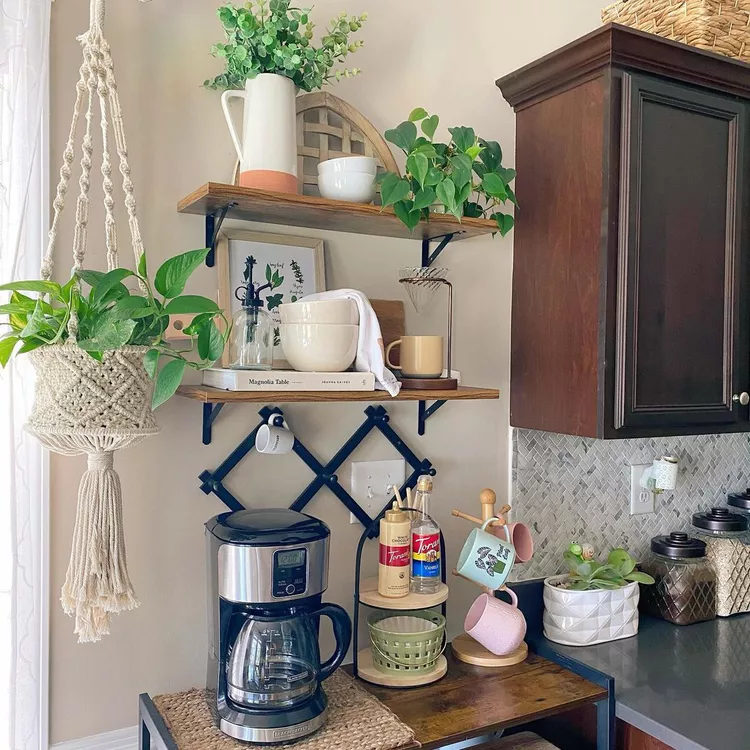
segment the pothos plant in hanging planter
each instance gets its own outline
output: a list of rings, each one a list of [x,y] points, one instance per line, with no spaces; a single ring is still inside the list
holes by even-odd
[[[502,150],[498,142],[478,138],[473,128],[464,126],[448,128],[451,138],[448,143],[433,141],[439,122],[438,115],[430,115],[422,108],[416,108],[410,113],[408,120],[385,132],[385,138],[406,153],[406,172],[404,176],[387,172],[378,176],[383,207],[391,206],[400,220],[411,230],[423,219],[429,219],[430,212],[449,213],[460,219],[464,217],[485,218],[495,221],[502,237],[514,226],[514,216],[498,209],[509,203],[517,207],[516,197],[511,185],[516,175],[515,170],[502,166]]]
[[[142,255],[136,272],[122,267],[106,272],[79,269],[65,285],[43,280],[18,281],[0,285],[0,291],[11,291],[9,303],[0,305],[0,315],[7,316],[0,340],[0,365],[5,367],[13,355],[19,355],[44,347],[66,342],[73,343],[90,357],[99,362],[110,352],[126,347],[148,347],[143,358],[143,366],[154,382],[151,408],[155,409],[175,394],[187,368],[204,369],[220,359],[229,335],[229,322],[214,300],[199,295],[183,294],[187,280],[205,259],[209,249],[200,249],[177,255],[161,265],[151,281],[147,275],[146,256]],[[194,319],[183,331],[189,337],[187,349],[174,346],[163,338],[172,314],[194,314]],[[77,334],[72,342],[69,323],[74,312],[77,320]],[[136,280],[140,286],[126,284]]]

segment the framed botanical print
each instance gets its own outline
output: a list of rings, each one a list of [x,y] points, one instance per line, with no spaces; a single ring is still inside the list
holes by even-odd
[[[252,256],[255,260],[255,281],[258,286],[270,283],[271,287],[260,294],[265,306],[275,323],[274,335],[276,347],[280,342],[279,330],[280,324],[279,305],[296,301],[309,294],[326,290],[325,274],[324,243],[322,239],[253,231],[226,229],[219,233],[216,249],[216,262],[218,277],[218,304],[230,318],[242,307],[239,299],[245,284],[243,276],[247,258]],[[222,366],[228,367],[228,352],[226,349],[222,361]]]

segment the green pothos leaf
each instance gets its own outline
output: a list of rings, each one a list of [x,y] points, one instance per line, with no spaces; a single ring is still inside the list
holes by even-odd
[[[144,367],[147,373],[152,379],[155,377],[157,370],[158,362],[160,354],[157,349],[149,349],[144,356]]]
[[[152,409],[155,409],[174,395],[182,380],[186,364],[185,360],[179,359],[172,359],[159,371],[156,377],[152,402]]]

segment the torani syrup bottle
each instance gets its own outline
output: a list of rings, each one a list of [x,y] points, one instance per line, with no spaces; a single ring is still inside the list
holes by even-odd
[[[387,510],[380,522],[378,591],[380,595],[393,598],[404,597],[409,593],[410,537],[410,522],[406,513],[400,509],[395,500],[391,509]]]
[[[427,475],[421,475],[418,480],[414,503],[419,512],[411,525],[411,593],[429,594],[438,592],[441,582],[441,556],[440,529],[438,525],[429,515],[429,507],[433,485],[431,477]]]

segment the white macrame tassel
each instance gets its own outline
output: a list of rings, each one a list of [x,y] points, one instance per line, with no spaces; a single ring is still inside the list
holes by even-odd
[[[70,561],[61,598],[64,611],[75,618],[75,632],[79,637],[79,643],[100,641],[102,636],[109,634],[111,615],[139,607],[127,569],[122,517],[122,496],[120,479],[113,467],[113,451],[88,453],[88,469],[83,475],[79,489],[77,513]]]

